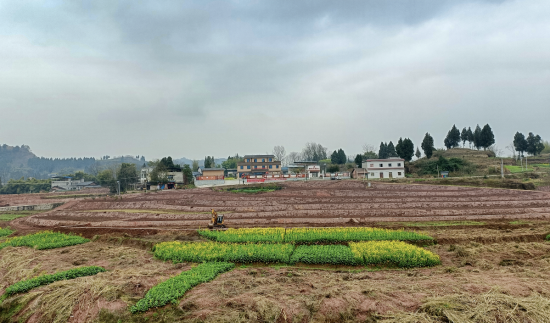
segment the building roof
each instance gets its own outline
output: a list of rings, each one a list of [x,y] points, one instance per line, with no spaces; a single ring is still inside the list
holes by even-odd
[[[373,161],[403,161],[405,160],[398,157],[390,157],[392,158],[384,159],[367,159],[366,162]]]
[[[246,155],[242,158],[273,158],[276,156],[272,155]]]
[[[223,168],[201,168],[202,171],[218,171],[222,170],[222,171],[226,169]]]

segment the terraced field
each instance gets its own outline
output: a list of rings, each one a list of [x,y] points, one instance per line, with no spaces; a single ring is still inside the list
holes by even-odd
[[[377,222],[467,220],[492,220],[505,219],[550,218],[550,196],[549,192],[442,186],[389,184],[377,183],[370,189],[360,181],[311,181],[285,183],[282,190],[257,194],[244,194],[215,191],[209,188],[126,195],[119,199],[107,197],[82,199],[68,202],[55,210],[16,220],[16,225],[52,227],[131,228],[192,228],[205,227],[210,217],[209,211],[213,209],[225,215],[229,227],[285,226],[289,227],[312,226],[330,226],[363,225]]]

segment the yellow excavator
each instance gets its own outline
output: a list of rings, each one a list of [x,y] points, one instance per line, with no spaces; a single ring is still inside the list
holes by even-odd
[[[227,227],[224,224],[224,215],[218,215],[216,211],[213,208],[211,212],[212,213],[212,217],[210,222],[208,225],[209,229],[213,230],[217,230],[224,229]]]

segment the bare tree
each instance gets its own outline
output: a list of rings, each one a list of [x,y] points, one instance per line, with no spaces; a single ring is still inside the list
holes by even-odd
[[[503,150],[501,149],[497,146],[493,144],[494,145],[489,146],[487,149],[495,154],[495,157],[501,157],[503,154]]]
[[[327,148],[322,146],[323,145],[312,142],[308,142],[304,148],[303,148],[301,156],[304,160],[311,161],[316,161],[316,162],[323,159],[327,159]]]
[[[273,149],[273,154],[275,157],[275,159],[282,162],[286,156],[286,151],[284,147],[285,146],[275,146]]]
[[[363,153],[374,152],[375,152],[376,147],[373,145],[367,143],[362,146],[363,150]]]
[[[508,144],[505,148],[507,148],[505,149],[511,152],[511,157],[516,158],[516,151],[515,147],[513,143]]]
[[[301,158],[301,157],[300,153],[296,152],[292,152],[288,154],[288,155],[285,159],[285,165],[288,165],[294,163],[295,161],[299,161]]]

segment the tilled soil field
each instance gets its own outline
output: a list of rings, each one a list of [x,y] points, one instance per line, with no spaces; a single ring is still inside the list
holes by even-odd
[[[291,182],[283,184],[283,189],[273,192],[253,194],[222,192],[206,188],[125,195],[117,199],[110,197],[88,198],[70,201],[52,211],[16,220],[11,224],[16,227],[66,227],[155,229],[193,229],[206,226],[209,221],[211,208],[225,215],[228,227],[266,226],[323,226],[368,225],[383,222],[460,220],[546,219],[550,218],[550,192],[461,187],[375,183],[372,188],[367,188],[363,181],[343,181],[325,181]]]

